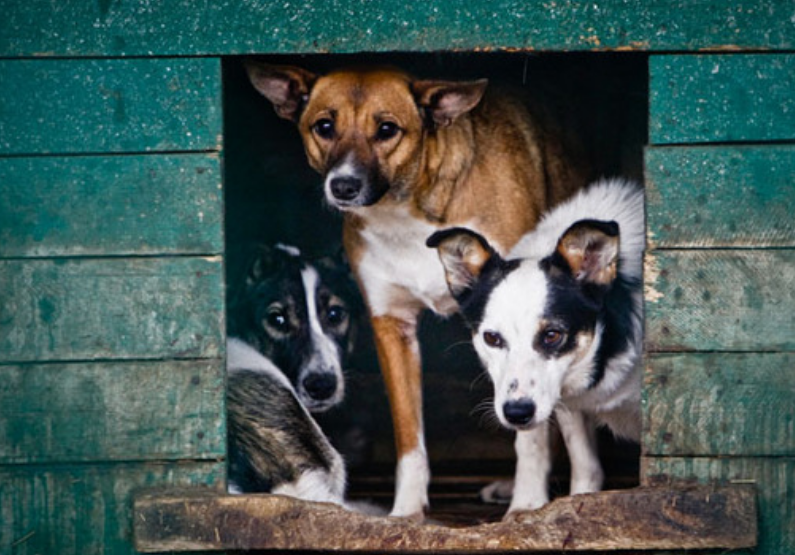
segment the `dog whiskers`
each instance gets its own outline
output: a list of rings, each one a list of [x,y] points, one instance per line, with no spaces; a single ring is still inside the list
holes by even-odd
[[[494,409],[494,398],[487,398],[477,404],[470,413],[471,416],[478,417],[478,424],[488,429],[502,429]]]

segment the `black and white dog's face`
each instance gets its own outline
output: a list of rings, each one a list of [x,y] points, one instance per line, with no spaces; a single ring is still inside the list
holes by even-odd
[[[619,236],[615,222],[584,220],[575,223],[558,239],[557,248],[541,257],[505,260],[478,233],[459,228],[436,232],[427,244],[438,249],[449,286],[473,332],[473,344],[495,387],[495,411],[502,425],[517,430],[528,429],[548,419],[561,399],[587,391],[599,377],[594,370],[602,333],[601,315],[604,297],[616,277]]]
[[[310,411],[318,412],[326,410],[340,402],[344,395],[343,360],[352,347],[354,339],[354,318],[361,304],[356,288],[344,264],[330,259],[322,259],[311,263],[300,256],[298,250],[291,247],[278,246],[274,247],[259,247],[247,265],[245,276],[233,283],[229,300],[229,335],[239,337],[251,345],[280,368],[293,384],[300,400]]]

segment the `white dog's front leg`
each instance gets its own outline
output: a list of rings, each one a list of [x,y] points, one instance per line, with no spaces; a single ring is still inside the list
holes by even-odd
[[[595,428],[592,421],[579,411],[571,411],[564,408],[556,411],[556,415],[568,452],[571,465],[571,479],[570,494],[590,493],[600,491],[603,483],[604,475],[598,456],[596,443]]]
[[[549,501],[548,486],[548,476],[551,466],[548,430],[548,423],[544,422],[530,430],[517,432],[515,443],[517,458],[513,497],[508,510],[508,514],[518,511],[529,510],[540,508]]]

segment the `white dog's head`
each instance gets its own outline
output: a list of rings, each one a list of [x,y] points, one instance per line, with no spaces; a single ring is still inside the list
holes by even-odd
[[[467,229],[457,228],[440,231],[429,238],[428,245],[437,248],[446,273],[448,285],[472,331],[474,347],[493,381],[495,389],[495,411],[501,423],[510,429],[525,430],[548,419],[560,400],[585,392],[603,377],[605,359],[626,346],[626,339],[609,337],[603,333],[606,314],[605,296],[611,295],[611,307],[616,302],[631,302],[629,294],[623,295],[621,287],[616,287],[619,246],[619,226],[613,221],[580,220],[574,223],[558,238],[556,247],[541,257],[504,260],[481,235]]]

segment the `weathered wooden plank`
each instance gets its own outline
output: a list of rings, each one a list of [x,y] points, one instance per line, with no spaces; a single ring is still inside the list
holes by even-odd
[[[615,1],[603,0],[585,3],[574,0],[560,0],[556,2],[503,0],[499,2],[432,1],[419,4],[397,3],[390,0],[331,0],[324,2],[294,3],[229,1],[225,2],[179,2],[153,8],[148,2],[52,3],[41,0],[6,5],[5,16],[0,23],[0,56],[31,56],[172,55],[315,52],[478,50],[500,49],[567,50],[622,48],[646,50],[745,49],[786,49],[795,47],[795,32],[789,22],[792,14],[786,2],[775,0],[716,2],[708,0]]]
[[[559,499],[539,511],[520,516],[516,521],[457,528],[421,524],[404,520],[352,514],[334,505],[305,502],[282,496],[256,495],[239,496],[177,495],[143,495],[135,500],[134,516],[135,546],[141,552],[156,552],[177,549],[211,550],[224,549],[289,549],[390,552],[591,550],[748,547],[756,544],[756,511],[753,489],[745,487],[733,488],[657,489],[621,490]]]
[[[219,150],[222,125],[220,60],[211,59],[117,59],[113,60],[0,60],[0,154]],[[62,30],[79,29],[75,21],[64,22]]]
[[[193,154],[189,155],[101,157],[11,158],[0,159],[0,253],[0,257],[181,254],[221,253],[223,249],[223,209],[220,162],[216,154]]]
[[[221,360],[197,361],[110,362],[11,366],[0,366],[0,464],[21,463],[158,460],[223,458],[225,454],[224,397],[224,368]]]
[[[795,355],[788,353],[687,353],[683,354],[654,354],[647,358],[643,395],[644,417],[643,450],[646,455],[710,456],[795,456]]]
[[[0,260],[0,291],[4,292],[0,306],[0,362],[54,361],[143,358],[220,358],[223,344],[224,315],[223,271],[220,257],[186,258],[149,258]]]
[[[138,464],[17,467],[12,466],[0,467],[0,552],[17,555],[76,555],[135,554],[132,543],[132,498],[136,491],[144,487],[207,485],[218,490],[224,486],[225,462],[183,462],[168,464]]]
[[[789,54],[744,55],[654,56],[650,59],[650,113],[649,135],[651,144],[715,142],[742,142],[791,140],[795,138],[795,55]]]
[[[645,155],[647,212],[650,246],[654,248],[699,247],[795,247],[795,179],[795,147],[791,145],[766,145],[762,146],[702,146],[647,148]]]
[[[671,251],[660,250],[647,253],[645,270],[646,290],[646,346],[649,351],[792,351],[795,347],[795,250],[721,250]]]
[[[664,486],[671,484],[678,485],[683,483],[752,484],[757,488],[759,507],[759,545],[752,551],[756,555],[790,555],[795,552],[795,459],[791,458],[667,458],[645,457],[641,460],[643,480],[648,484]]]

